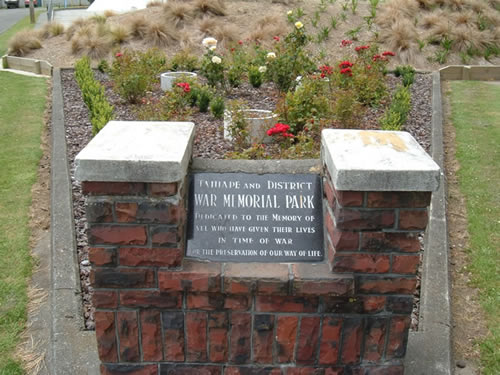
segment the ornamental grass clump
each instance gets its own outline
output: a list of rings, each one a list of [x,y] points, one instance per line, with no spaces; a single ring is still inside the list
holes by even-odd
[[[8,53],[15,56],[24,56],[33,50],[42,48],[41,42],[35,30],[25,30],[17,33],[9,40],[8,45]]]

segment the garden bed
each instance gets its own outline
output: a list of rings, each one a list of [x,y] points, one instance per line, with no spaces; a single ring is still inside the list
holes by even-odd
[[[94,329],[93,310],[91,299],[92,292],[89,279],[90,271],[90,263],[88,259],[88,249],[86,233],[85,206],[85,200],[81,192],[80,184],[74,179],[74,159],[77,153],[86,146],[92,137],[92,126],[90,122],[88,110],[82,99],[80,90],[74,78],[74,70],[63,70],[61,75],[64,101],[64,111],[69,160],[72,178],[73,190],[73,203],[75,218],[78,257],[80,264],[80,272],[86,328]],[[403,130],[409,131],[428,152],[430,148],[430,130],[432,113],[431,106],[431,91],[432,79],[430,75],[424,74],[417,74],[411,89],[412,96],[410,113]],[[196,129],[193,156],[211,159],[223,159],[227,152],[233,150],[233,144],[223,138],[223,120],[215,119],[208,113],[193,113],[188,120],[195,123]],[[244,83],[240,88],[232,91],[231,98],[247,98],[251,105],[258,105],[266,109],[273,109],[277,99],[275,90],[272,83],[265,83],[258,90]],[[114,119],[125,121],[137,120],[137,110],[143,104],[129,105],[114,92],[106,75],[96,71],[95,75],[106,87],[106,94],[108,99],[114,107]],[[360,124],[362,129],[377,129],[379,119],[387,104],[367,110]],[[386,78],[392,91],[400,79],[390,75]],[[162,96],[158,85],[154,92],[149,93],[149,97]],[[413,313],[412,326],[416,328],[417,314]],[[418,303],[413,309],[418,311]],[[418,302],[419,296],[414,299]]]

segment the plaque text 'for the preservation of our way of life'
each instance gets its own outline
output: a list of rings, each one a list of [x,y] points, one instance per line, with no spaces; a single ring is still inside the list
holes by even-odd
[[[239,173],[196,173],[191,176],[189,195],[187,250],[186,256],[216,261],[249,262],[315,262],[324,260],[321,183],[319,175],[309,174],[266,174],[262,175]]]

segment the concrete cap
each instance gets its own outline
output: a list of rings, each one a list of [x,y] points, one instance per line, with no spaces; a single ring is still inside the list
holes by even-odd
[[[110,121],[75,158],[76,165],[75,176],[79,181],[125,182],[156,182],[163,183],[179,181],[183,179],[186,174],[192,151],[191,145],[194,135],[194,124],[190,122],[151,122],[129,121]]]
[[[363,191],[435,191],[439,186],[440,168],[409,133],[398,131],[344,130],[338,129],[327,129],[322,131],[322,154],[323,162],[331,176],[334,187],[338,190]]]

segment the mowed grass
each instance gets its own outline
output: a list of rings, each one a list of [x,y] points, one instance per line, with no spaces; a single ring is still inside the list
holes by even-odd
[[[27,16],[10,28],[3,33],[0,34],[0,57],[6,54],[8,47],[8,42],[10,38],[11,38],[18,32],[25,29],[31,29],[36,25],[30,23],[30,18],[31,17]],[[35,13],[36,19],[43,10],[36,10]]]
[[[473,281],[481,290],[480,297],[482,305],[487,315],[487,324],[491,334],[484,341],[480,342],[481,354],[481,363],[484,367],[483,375],[500,375],[500,268],[500,148],[500,85],[482,82],[461,81],[451,83],[451,97],[452,121],[456,129],[457,157],[460,164],[459,177],[460,189],[467,199],[468,228],[470,236],[469,252],[470,258],[470,270],[473,275]]]
[[[32,272],[33,263],[29,245],[30,234],[28,213],[31,202],[31,188],[37,177],[37,168],[42,152],[40,148],[40,139],[43,126],[47,89],[47,79],[22,76],[7,72],[0,72],[0,375],[23,374],[20,362],[14,358],[14,351],[26,323],[27,291],[28,279]]]

